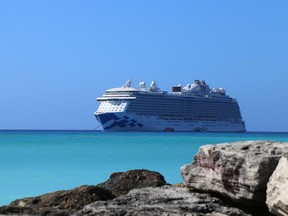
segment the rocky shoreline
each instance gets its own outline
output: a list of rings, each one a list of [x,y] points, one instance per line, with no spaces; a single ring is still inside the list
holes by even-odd
[[[244,215],[288,215],[288,143],[283,143],[268,141],[245,141],[241,142],[201,146],[192,163],[181,167],[181,174],[185,183],[174,185],[168,184],[160,173],[142,169],[123,172],[113,173],[106,182],[96,185],[84,185],[71,190],[59,191],[38,196],[16,200],[5,206],[0,207],[0,215],[56,215],[60,216],[73,215],[130,215],[208,215],[220,216],[225,215],[237,216]]]

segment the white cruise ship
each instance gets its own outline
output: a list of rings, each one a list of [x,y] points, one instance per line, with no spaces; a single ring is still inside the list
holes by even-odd
[[[110,89],[106,90],[103,96],[96,99],[101,103],[94,114],[97,119],[105,131],[196,131],[241,132],[246,131],[245,124],[242,118],[239,106],[237,100],[226,95],[226,91],[221,88],[210,88],[205,81],[196,80],[192,83],[184,87],[180,86],[173,86],[171,92],[163,91],[159,89],[153,80],[150,86],[146,86],[145,82],[140,82],[137,88],[132,87],[131,80],[128,80],[123,87]]]

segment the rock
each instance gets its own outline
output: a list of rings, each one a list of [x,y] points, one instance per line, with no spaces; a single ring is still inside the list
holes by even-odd
[[[81,209],[86,205],[94,202],[100,200],[106,200],[115,198],[110,191],[96,186],[81,186],[74,189],[70,190],[59,191],[42,195],[40,196],[27,198],[16,200],[12,202],[8,205],[0,208],[0,214],[7,214],[28,215],[57,215],[61,216],[70,215],[76,212]]]
[[[200,147],[199,151],[195,157],[193,163],[186,165],[181,168],[181,174],[185,183],[192,187],[201,191],[208,192],[217,193],[228,197],[239,204],[250,205],[265,206],[267,184],[269,179],[277,165],[280,158],[288,153],[288,143],[283,143],[268,141],[244,141],[227,144],[208,145]]]
[[[287,197],[288,191],[288,160],[286,157],[282,157],[279,161],[279,162],[268,183],[267,188],[267,198],[266,203],[271,213],[281,216],[287,216],[288,214],[288,195]]]
[[[125,172],[119,172],[113,173],[107,181],[103,183],[97,185],[97,186],[110,190],[115,197],[119,196],[120,195],[127,194],[131,189],[149,187],[159,187],[167,184],[164,178],[160,173],[143,169],[139,169],[141,170],[132,170]]]
[[[31,208],[27,207],[23,207],[7,206],[1,206],[0,209],[0,215],[37,215],[37,212],[35,211]]]
[[[239,216],[254,215],[234,207],[232,201],[224,201],[214,196],[203,193],[192,192],[187,188],[177,188],[170,186],[163,186],[165,187],[153,188],[132,189],[128,194],[120,196],[110,201],[99,201],[86,206],[75,215],[80,216],[85,215],[89,216],[96,215],[106,216],[117,215],[125,215],[130,216],[143,215],[147,216],[156,215],[174,216],[183,215],[189,216],[206,215],[221,216],[228,215]],[[259,214],[265,215],[266,214],[260,211]]]
[[[40,196],[27,198],[16,200],[6,206],[0,207],[0,214],[32,215],[51,215],[66,216],[76,212],[86,205],[99,200],[107,200],[112,199],[119,195],[128,193],[131,189],[147,187],[158,187],[166,184],[164,177],[160,173],[142,169],[143,170],[133,170],[125,172],[118,172],[112,174],[109,180],[96,186],[82,186],[71,190],[61,191],[45,194]]]

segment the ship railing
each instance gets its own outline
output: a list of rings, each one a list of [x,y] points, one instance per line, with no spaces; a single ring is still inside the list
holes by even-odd
[[[167,94],[167,92],[165,91],[159,91],[155,92],[151,91],[140,91],[138,92],[137,93],[137,94],[152,95],[160,95]]]
[[[98,96],[97,101],[102,101],[117,100],[135,100],[136,98],[137,97],[122,96],[112,96],[114,97],[110,96],[112,97],[99,97]]]
[[[105,96],[122,95],[127,95],[125,96],[130,95],[132,95],[130,94],[134,92],[117,91],[114,92],[105,92],[104,95]]]

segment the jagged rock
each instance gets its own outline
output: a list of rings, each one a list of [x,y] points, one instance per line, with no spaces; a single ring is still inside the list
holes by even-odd
[[[113,173],[107,181],[103,183],[97,185],[97,186],[110,190],[115,197],[119,196],[120,195],[127,194],[131,189],[149,187],[159,187],[164,185],[167,184],[164,178],[160,173],[143,169],[139,169],[141,170],[132,170],[125,172],[117,172]]]
[[[115,198],[110,191],[96,186],[81,186],[70,190],[66,190],[45,194],[40,196],[21,199],[16,200],[10,203],[8,206],[0,207],[0,214],[34,215],[54,215],[63,216],[70,215],[76,212],[81,209],[86,205],[94,202],[100,200],[106,200]]]
[[[237,208],[233,206],[232,202],[227,200],[223,200],[211,195],[203,193],[192,192],[187,188],[177,188],[168,186],[157,188],[144,188],[131,190],[128,194],[120,196],[110,201],[99,201],[86,206],[75,215],[80,216],[87,215],[85,216],[99,215],[103,216],[120,215],[134,216],[138,215],[153,216],[159,216],[163,215],[168,216],[177,216],[181,215],[192,216],[206,215],[221,216],[227,215],[240,216],[244,216],[253,215]],[[259,214],[257,215],[266,215],[267,212],[258,210]]]
[[[186,165],[181,168],[181,174],[185,183],[192,187],[202,191],[217,193],[230,198],[236,202],[241,204],[261,206],[265,205],[267,184],[269,179],[276,167],[281,156],[287,155],[288,149],[288,143],[283,143],[268,141],[244,141],[227,144],[208,145],[200,147],[199,151],[195,157],[193,163]]]
[[[36,211],[29,207],[21,207],[11,206],[7,205],[9,206],[1,206],[0,209],[0,215],[16,215],[14,216],[19,215],[39,215]],[[65,216],[67,215],[62,215]]]
[[[267,186],[267,198],[266,203],[271,213],[281,216],[287,216],[288,214],[288,164],[288,160],[286,157],[282,157],[279,161],[279,162],[275,170],[270,178],[269,182]]]
[[[112,174],[109,180],[96,186],[82,186],[71,190],[61,191],[45,194],[40,196],[27,198],[16,200],[9,204],[10,205],[0,207],[0,214],[29,215],[51,215],[66,216],[76,212],[86,205],[99,200],[107,200],[112,199],[119,195],[128,193],[131,189],[147,187],[158,187],[166,184],[164,177],[160,173],[142,169],[143,170],[132,170],[125,172],[118,172]]]

